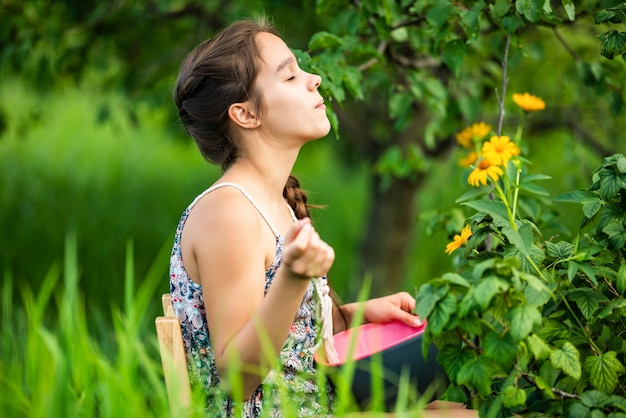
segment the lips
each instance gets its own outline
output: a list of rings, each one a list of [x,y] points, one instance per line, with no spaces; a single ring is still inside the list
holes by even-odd
[[[324,102],[323,98],[315,107],[316,108],[325,108]]]

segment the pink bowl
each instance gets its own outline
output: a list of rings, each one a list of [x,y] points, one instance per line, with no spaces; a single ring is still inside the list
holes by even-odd
[[[355,344],[352,354],[352,360],[360,360],[404,342],[416,337],[424,332],[426,326],[425,322],[418,327],[412,327],[398,321],[381,324],[369,323],[356,328],[346,330],[339,333],[334,336],[335,347],[338,353],[339,361],[334,363],[329,363],[320,358],[316,354],[316,360],[330,366],[335,366],[346,362],[350,353],[351,344]]]
[[[334,336],[335,347],[339,358],[338,362],[330,363],[325,360],[322,349],[315,356],[315,361],[324,366],[332,384],[350,376],[343,373],[345,363],[350,360],[354,362],[350,384],[352,393],[359,406],[366,407],[373,399],[372,387],[376,386],[373,382],[382,380],[384,402],[387,409],[391,411],[396,402],[401,376],[408,377],[409,384],[414,388],[416,397],[427,396],[434,399],[443,393],[447,387],[448,380],[443,369],[436,361],[438,351],[434,344],[430,344],[426,357],[424,357],[422,349],[422,337],[427,325],[425,321],[420,327],[412,327],[397,321],[383,324],[365,324],[339,333]],[[382,365],[382,376],[379,368],[375,364]]]

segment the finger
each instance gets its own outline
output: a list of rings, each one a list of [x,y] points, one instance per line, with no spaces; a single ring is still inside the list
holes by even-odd
[[[395,295],[399,298],[400,305],[399,303],[399,305],[401,309],[407,312],[412,312],[415,308],[415,304],[416,304],[415,300],[409,293],[405,292],[400,292]]]
[[[311,226],[311,221],[308,217],[299,220],[290,228],[285,235],[285,243],[289,243],[296,239],[300,234],[303,230],[306,225]]]
[[[416,315],[400,310],[396,316],[395,320],[396,319],[404,323],[409,326],[414,327],[418,327],[422,325],[423,321]]]
[[[285,242],[283,257],[286,263],[289,263],[303,256],[306,252],[311,238],[312,230],[312,226],[308,223],[305,222],[297,231],[297,235],[293,236],[290,242]]]
[[[312,275],[316,277],[320,277],[326,275],[330,269],[334,261],[335,256],[333,248],[326,243],[322,242],[320,247],[317,252],[314,259],[311,264],[315,267],[312,268]]]

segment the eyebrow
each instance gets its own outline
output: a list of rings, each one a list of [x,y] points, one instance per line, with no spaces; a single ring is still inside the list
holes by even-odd
[[[289,57],[280,63],[277,67],[276,72],[279,72],[289,65],[295,62],[295,58],[292,56],[290,57]]]

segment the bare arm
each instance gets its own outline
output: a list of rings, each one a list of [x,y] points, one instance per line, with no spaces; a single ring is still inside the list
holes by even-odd
[[[352,319],[359,309],[363,309],[363,323],[383,323],[398,320],[410,326],[419,326],[422,322],[417,316],[411,313],[415,307],[415,301],[413,297],[406,292],[399,292],[394,294],[361,302],[348,303],[336,308],[341,310],[344,314],[347,320],[347,326],[350,326]],[[335,333],[345,330],[344,321],[337,318],[336,317],[334,323],[336,327],[334,330]],[[342,314],[338,312],[334,313],[338,316]]]

